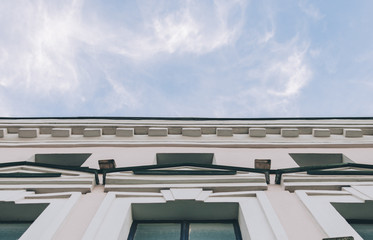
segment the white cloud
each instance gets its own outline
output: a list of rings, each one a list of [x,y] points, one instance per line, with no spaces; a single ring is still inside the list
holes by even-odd
[[[176,4],[168,2],[158,1],[141,2],[137,6],[140,10],[136,13],[127,10],[121,14],[136,18],[136,26],[125,18],[120,18],[114,21],[105,14],[100,14],[100,8],[82,0],[59,3],[40,0],[36,2],[27,2],[26,6],[16,6],[9,1],[0,11],[0,93],[8,91],[22,95],[24,103],[9,100],[9,95],[3,96],[0,100],[14,105],[7,108],[0,106],[10,114],[9,109],[21,106],[20,111],[37,111],[38,106],[30,107],[34,98],[48,105],[48,99],[60,99],[62,105],[70,112],[76,113],[89,107],[94,108],[91,112],[108,115],[122,113],[123,109],[144,112],[150,111],[147,107],[152,104],[166,106],[161,109],[152,109],[155,115],[191,115],[214,114],[218,116],[257,116],[261,114],[280,115],[284,113],[296,112],[296,107],[292,104],[292,99],[296,98],[311,79],[313,73],[306,61],[308,46],[304,47],[303,41],[296,38],[280,42],[276,42],[276,23],[271,11],[258,21],[259,26],[247,24],[249,18],[246,14],[247,1],[215,1],[211,2],[185,1]],[[175,57],[186,58],[192,56],[197,60],[204,55],[211,58],[205,62],[201,61],[197,67],[188,63],[192,71],[205,71],[207,66],[212,74],[224,68],[230,72],[225,76],[209,76],[207,73],[193,82],[197,85],[214,86],[219,90],[208,92],[201,90],[201,95],[196,95],[196,101],[191,97],[180,94],[178,102],[169,101],[166,90],[154,85],[145,76],[142,80],[138,75],[152,76],[153,72],[146,72],[150,64],[162,66],[162,59]],[[152,100],[146,91],[152,91],[157,98],[152,102],[143,102]],[[236,81],[237,86],[226,82],[227,75]],[[237,67],[246,74],[234,76]],[[220,53],[215,63],[211,63],[215,52]],[[186,106],[185,98],[194,101],[191,106]],[[157,78],[161,81],[162,75],[153,75],[150,79]],[[204,100],[204,108],[200,109],[200,102]],[[206,84],[206,77],[211,77],[210,83]],[[23,17],[14,17],[16,11]],[[172,8],[168,8],[168,4],[174,4]]]
[[[1,117],[9,117],[13,115],[14,111],[12,111],[11,106],[6,98],[0,95],[0,107]],[[1,85],[0,88],[1,90]]]
[[[124,85],[117,81],[112,78],[109,73],[106,73],[106,78],[108,81],[112,89],[111,93],[105,96],[104,102],[104,106],[100,106],[103,108],[101,112],[105,114],[109,114],[109,115],[114,112],[120,112],[121,109],[127,109],[125,108],[134,109],[139,108],[141,105],[141,93],[139,92],[131,92],[131,90],[127,89]]]
[[[309,51],[310,55],[314,58],[318,58],[320,56],[321,52],[321,50],[319,49],[310,49]]]
[[[18,6],[13,9],[9,8],[3,8],[1,28],[4,28],[0,33],[2,37],[2,66],[1,70],[2,74],[1,85],[9,87],[17,87],[20,89],[27,89],[36,93],[44,93],[50,91],[68,91],[75,87],[78,80],[74,58],[74,50],[73,37],[76,32],[77,19],[80,6],[76,1],[59,7],[58,9],[39,1],[35,4],[28,2],[26,3],[27,7]],[[18,11],[23,16],[17,17],[11,15]]]
[[[153,25],[154,30],[157,41],[164,44],[164,50],[170,53],[174,52],[182,47],[183,47],[185,51],[201,51],[204,46],[199,45],[202,43],[199,38],[200,29],[196,21],[189,14],[187,9],[169,15],[162,19],[155,19]]]
[[[224,96],[220,96],[215,99],[217,103],[213,111],[216,117],[222,117],[232,113],[236,116],[244,117],[251,116],[259,117],[262,116],[271,116],[275,117],[284,116],[296,116],[299,112],[297,98],[301,95],[302,89],[306,87],[311,80],[312,76],[312,69],[307,61],[308,45],[299,41],[297,36],[287,42],[281,44],[273,41],[260,51],[252,52],[250,56],[252,60],[246,67],[248,81],[242,81],[241,88],[236,88],[234,92],[230,92]]]
[[[275,31],[273,27],[270,31],[266,31],[263,35],[259,40],[258,42],[261,43],[266,43],[270,41],[275,35]]]
[[[271,7],[270,5],[266,5],[265,10],[265,18],[261,21],[259,22],[261,26],[257,26],[253,29],[255,29],[255,31],[259,31],[257,38],[257,43],[262,44],[266,44],[270,42],[268,41],[274,40],[276,32],[276,26],[275,15],[274,11]]]
[[[116,107],[110,109],[114,112],[121,108],[140,106],[141,94],[133,92],[136,87],[127,85],[128,77],[122,77],[111,73],[109,78],[99,79],[98,75],[103,75],[120,67],[120,57],[124,57],[131,64],[136,64],[144,60],[155,60],[158,54],[181,54],[190,53],[199,55],[211,52],[224,46],[232,45],[240,35],[244,14],[244,1],[217,1],[207,4],[196,1],[185,1],[168,11],[164,6],[166,2],[148,3],[152,6],[160,6],[161,10],[150,7],[142,16],[136,27],[126,22],[113,22],[99,14],[100,8],[82,0],[73,0],[65,2],[53,2],[40,0],[19,3],[11,1],[2,1],[0,9],[0,83],[2,90],[19,94],[29,99],[61,99],[69,111],[87,103],[102,98],[102,102]],[[108,89],[101,92],[102,96],[94,96],[93,92],[100,92],[100,85],[105,85]],[[28,101],[23,107],[31,111],[32,101]],[[103,60],[103,56],[116,59],[117,63],[113,63],[109,60]],[[146,7],[146,4],[139,3],[138,7]],[[124,14],[133,14],[127,10]],[[87,6],[90,11],[85,10]]]
[[[301,0],[303,1],[300,1],[298,5],[299,5],[300,9],[307,15],[315,20],[320,20],[325,17],[324,16],[320,11],[320,10],[313,5],[307,1],[305,0]]]
[[[134,98],[124,85],[119,83],[111,87],[112,93],[107,96],[94,96],[90,95],[82,97],[85,92],[97,92],[101,85],[112,84],[111,79],[103,79],[99,80],[93,74],[103,72],[105,67],[95,62],[96,66],[86,63],[96,57],[96,46],[89,45],[90,39],[95,34],[87,34],[87,25],[82,22],[83,14],[83,1],[74,0],[69,2],[52,2],[44,1],[26,2],[22,5],[3,3],[0,12],[0,44],[0,77],[0,94],[9,100],[10,107],[25,115],[32,114],[32,111],[41,112],[35,104],[43,99],[49,99],[52,104],[60,98],[61,104],[70,112],[79,112],[78,107],[82,108],[86,101],[94,101],[98,98],[104,98],[108,99],[114,95],[117,96],[110,104],[116,103],[125,97],[133,104]],[[87,55],[82,62],[81,52],[91,51],[92,46],[95,50]],[[58,114],[58,109],[54,109],[50,114]],[[5,92],[13,93],[5,96]],[[48,105],[48,100],[43,103]],[[18,17],[17,13],[22,15]],[[105,49],[97,49],[102,51]]]
[[[311,77],[311,71],[308,66],[304,62],[304,57],[305,51],[300,52],[295,50],[286,60],[274,63],[272,65],[269,69],[269,77],[277,79],[271,82],[278,82],[273,87],[268,89],[267,93],[274,95],[286,97],[290,97],[299,94],[300,90],[307,84]]]
[[[227,45],[233,44],[235,40],[239,37],[244,15],[244,8],[245,2],[239,1],[225,2],[227,1],[215,1],[213,5],[204,6],[196,1],[186,1],[185,4],[181,4],[176,10],[163,12],[155,9],[150,9],[145,12],[146,18],[143,19],[142,30],[140,31],[124,24],[121,29],[113,29],[100,23],[94,24],[102,29],[96,29],[93,33],[103,37],[103,30],[113,33],[106,38],[99,37],[100,41],[93,44],[104,46],[110,46],[113,53],[121,54],[126,57],[138,60],[145,60],[159,53],[187,53],[202,54],[210,52]],[[164,6],[160,3],[159,5]],[[126,39],[126,41],[121,40]]]

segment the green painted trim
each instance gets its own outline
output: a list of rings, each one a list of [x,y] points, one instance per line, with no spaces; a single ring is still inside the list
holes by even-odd
[[[370,171],[357,171],[351,172],[334,170],[330,171],[320,171],[320,170],[336,168],[347,167],[355,167],[360,168],[373,169],[373,165],[368,164],[350,163],[342,163],[338,164],[333,164],[325,165],[313,166],[303,167],[293,168],[289,168],[273,170],[270,171],[271,174],[276,174],[275,181],[276,184],[281,184],[282,173],[283,174],[287,173],[306,172],[311,175],[373,175]]]
[[[0,173],[0,178],[39,178],[56,177],[60,177],[61,175],[61,173]]]
[[[118,172],[122,172],[131,171],[135,173],[140,174],[145,171],[145,172],[150,170],[159,171],[154,169],[158,169],[176,167],[198,167],[202,168],[213,169],[214,170],[200,170],[203,171],[217,172],[216,170],[234,171],[235,172],[239,171],[244,172],[249,172],[265,174],[266,182],[268,184],[270,183],[270,179],[269,175],[270,171],[267,169],[262,169],[248,168],[220,165],[201,164],[193,163],[178,163],[176,164],[151,165],[138,166],[132,167],[119,168],[107,169],[103,169],[99,172],[103,174],[103,186],[106,182],[106,177],[108,173]],[[162,170],[165,171],[176,171],[174,170]],[[187,174],[177,174],[180,175],[185,175]],[[216,175],[215,173],[210,175]],[[193,174],[194,175],[200,175],[198,174]],[[193,175],[189,174],[187,175]],[[223,174],[218,174],[221,175]]]
[[[4,163],[0,163],[0,168],[6,167],[17,166],[33,166],[50,168],[66,170],[78,171],[81,172],[94,173],[98,170],[86,167],[76,167],[66,166],[51,164],[44,163],[40,163],[25,161],[20,161],[18,162],[12,162]]]
[[[177,164],[172,164],[152,165],[148,165],[129,167],[119,168],[107,169],[103,169],[102,172],[110,173],[111,172],[133,171],[142,170],[149,170],[166,168],[177,167],[198,167],[212,169],[230,170],[248,172],[263,173],[269,172],[269,170],[263,169],[247,168],[222,165],[216,165],[192,163],[175,163]]]
[[[52,164],[40,163],[24,161],[21,161],[17,162],[12,162],[4,163],[0,163],[0,168],[16,166],[33,166],[49,168],[65,170],[68,170],[82,172],[90,173],[94,174],[95,178],[95,182],[98,186],[99,184],[98,171],[99,170],[86,167],[75,167],[56,165]]]

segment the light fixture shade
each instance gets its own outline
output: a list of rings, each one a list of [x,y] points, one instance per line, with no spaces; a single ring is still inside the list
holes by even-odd
[[[104,160],[100,160],[98,161],[100,169],[109,169],[116,168],[116,164],[114,159],[108,159]]]
[[[255,159],[255,168],[260,169],[270,169],[271,167],[271,159]]]

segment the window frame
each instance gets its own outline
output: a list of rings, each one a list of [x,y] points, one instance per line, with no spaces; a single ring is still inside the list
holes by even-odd
[[[351,226],[349,221],[360,220],[359,215],[351,218],[342,215],[342,214],[335,206],[335,204],[343,204],[347,205],[354,204],[364,204],[373,200],[372,196],[369,196],[369,191],[372,190],[372,186],[357,185],[353,185],[350,187],[344,187],[340,190],[296,190],[295,193],[311,214],[321,228],[328,237],[323,239],[337,239],[335,238],[351,239],[351,237],[356,240],[363,240],[359,233]]]
[[[132,223],[129,234],[127,240],[134,240],[138,224],[149,223],[175,223],[180,224],[181,229],[180,234],[180,240],[188,240],[189,238],[189,225],[192,223],[229,223],[233,224],[234,231],[236,238],[236,240],[242,240],[241,230],[240,229],[239,224],[237,220],[134,220]]]
[[[246,191],[220,192],[215,194],[210,190],[204,190],[201,188],[183,188],[183,191],[177,188],[172,188],[168,189],[163,189],[159,192],[153,192],[109,191],[96,213],[94,217],[81,240],[97,240],[106,239],[111,240],[124,239],[128,239],[132,223],[137,220],[152,220],[159,219],[158,216],[165,220],[181,220],[190,219],[195,220],[199,219],[204,220],[213,219],[218,220],[227,219],[225,220],[234,219],[238,221],[242,239],[288,239],[287,235],[272,206],[265,192],[261,191]],[[238,213],[225,213],[213,216],[208,212],[196,212],[185,218],[182,212],[180,214],[172,211],[166,216],[164,211],[150,213],[146,211],[139,215],[133,212],[133,204],[140,204],[147,205],[176,202],[185,200],[210,204],[211,203],[238,204]]]
[[[35,218],[32,217],[31,221],[28,221],[27,216],[30,216],[30,212],[21,210],[20,215],[25,214],[26,216],[24,220],[22,217],[22,222],[32,222],[28,229],[23,233],[19,239],[52,239],[54,235],[58,232],[60,227],[61,227],[74,206],[81,197],[82,193],[78,192],[46,193],[42,193],[38,194],[33,192],[22,190],[0,190],[0,202],[13,203],[16,205],[20,204],[21,205],[46,204],[47,205],[43,211]],[[3,216],[2,222],[14,222],[14,219]],[[10,213],[12,217],[17,217],[14,213]]]

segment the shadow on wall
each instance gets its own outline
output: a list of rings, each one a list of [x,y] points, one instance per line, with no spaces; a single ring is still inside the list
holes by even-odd
[[[289,154],[293,159],[300,167],[315,166],[334,164],[348,163],[352,163],[354,162],[343,154],[339,153],[289,153]]]
[[[37,163],[41,163],[59,165],[64,166],[79,167],[93,154],[89,153],[54,153],[50,154],[35,154],[35,162]]]

